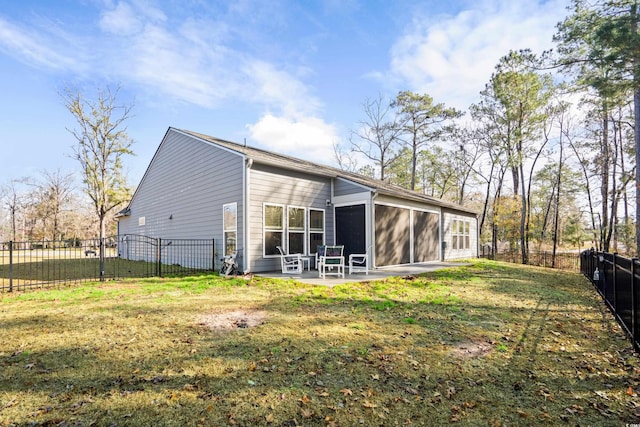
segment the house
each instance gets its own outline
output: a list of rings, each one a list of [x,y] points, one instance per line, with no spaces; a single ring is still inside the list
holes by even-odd
[[[123,242],[127,235],[140,235],[165,239],[205,238],[214,240],[216,260],[236,251],[241,270],[247,272],[275,271],[281,267],[277,246],[281,246],[289,253],[315,254],[318,244],[343,244],[346,254],[369,252],[372,268],[473,257],[478,255],[478,227],[477,214],[471,210],[376,180],[330,167],[218,139],[189,131],[169,127],[128,206],[119,216],[118,232]],[[120,256],[136,259],[136,253],[121,250]]]

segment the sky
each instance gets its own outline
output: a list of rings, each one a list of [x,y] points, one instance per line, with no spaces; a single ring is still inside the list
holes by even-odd
[[[135,155],[124,160],[130,184],[138,184],[169,126],[176,127],[325,164],[334,164],[333,143],[345,144],[364,118],[363,103],[368,99],[392,99],[401,90],[430,94],[434,101],[466,111],[489,80],[498,60],[512,50],[527,48],[536,53],[552,48],[556,24],[566,16],[569,0],[300,0],[243,0],[221,1],[195,0],[0,0],[0,185],[14,179],[40,176],[42,171],[71,173],[80,167],[71,157],[75,140],[69,131],[78,127],[59,95],[69,87],[92,99],[99,89],[120,87],[119,102],[133,106],[133,116],[126,122]]]

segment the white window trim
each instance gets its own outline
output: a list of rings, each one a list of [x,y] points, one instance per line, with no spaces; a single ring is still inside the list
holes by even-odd
[[[312,211],[322,212],[323,222],[322,237],[322,241],[323,245],[326,244],[326,209],[314,208],[311,207],[307,209],[308,214],[307,225],[307,245],[309,245],[311,241],[311,233],[318,234],[320,233],[311,229],[311,220],[310,216]],[[307,249],[309,255],[316,255],[318,249],[309,247]]]
[[[459,219],[457,218],[452,220],[452,249],[458,251],[469,250],[471,245],[470,238],[471,233],[470,220],[466,219]],[[454,236],[456,239],[458,245],[453,245]],[[466,244],[467,240],[466,237],[469,237],[469,245],[468,248]],[[462,223],[462,232],[459,231],[460,225]]]
[[[279,255],[276,254],[272,255],[266,255],[266,248],[265,244],[266,240],[266,231],[278,231],[276,230],[267,230],[265,226],[266,213],[266,207],[269,206],[282,207],[282,226],[283,240],[282,244],[284,250],[284,246],[286,243],[286,230],[287,218],[284,217],[287,211],[287,206],[283,204],[274,203],[270,203],[264,202],[263,205],[262,228],[262,254],[263,258],[279,258]]]
[[[302,234],[303,238],[303,255],[305,255],[307,251],[307,236],[309,225],[307,214],[308,210],[306,207],[300,206],[290,205],[286,205],[286,221],[285,228],[286,242],[283,243],[286,245],[286,252],[290,254],[289,243],[289,235],[293,233],[294,234]],[[304,223],[302,231],[291,231],[289,225],[289,209],[303,209],[303,217]]]
[[[226,252],[227,247],[226,242],[226,232],[236,232],[236,253],[238,250],[238,206],[237,202],[230,203],[223,204],[223,219],[222,223],[223,233],[223,248],[224,256],[232,255]],[[236,220],[234,229],[227,230],[225,227],[225,216],[224,218],[226,208],[230,206],[235,206],[235,212]]]

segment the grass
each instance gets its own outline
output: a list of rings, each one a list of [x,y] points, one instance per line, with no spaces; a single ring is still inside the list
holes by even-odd
[[[85,256],[83,251],[76,249],[61,249],[57,251],[50,250],[16,251],[11,267],[9,263],[9,257],[5,251],[1,251],[0,255],[0,291],[8,291],[12,283],[13,290],[23,290],[31,288],[43,288],[75,282],[83,282],[99,279],[101,270],[100,259],[96,256]],[[152,262],[129,260],[115,256],[115,252],[108,250],[104,263],[105,278],[108,280],[127,277],[147,277],[157,275],[158,263]],[[193,274],[194,270],[184,266],[163,264],[161,268],[164,275],[171,274]]]
[[[24,282],[53,280],[60,281],[68,281],[81,280],[90,277],[96,278],[100,277],[100,263],[99,259],[94,257],[83,259],[84,258],[73,259],[45,259],[29,262],[16,262],[13,266],[13,278],[20,283]],[[125,260],[119,259],[105,259],[105,268],[107,277],[112,276],[115,271],[125,272],[129,275],[145,275],[151,271],[155,271],[155,264],[142,261]],[[9,276],[9,264],[0,265],[0,279],[8,280]]]
[[[412,279],[393,278],[377,282],[347,284],[332,288],[264,279],[221,278],[215,275],[176,279],[154,279],[83,285],[66,289],[0,295],[0,426],[54,425],[103,426],[254,426],[452,425],[577,425],[606,426],[640,422],[637,390],[640,386],[638,358],[589,283],[577,274],[479,260],[458,268],[442,270]],[[234,324],[215,322],[233,313],[239,316]]]

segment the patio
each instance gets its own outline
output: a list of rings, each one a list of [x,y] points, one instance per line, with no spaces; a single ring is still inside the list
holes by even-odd
[[[322,285],[332,287],[340,284],[380,280],[390,277],[397,276],[401,276],[416,275],[449,267],[454,267],[464,265],[463,263],[455,262],[436,262],[430,263],[379,268],[370,270],[368,275],[361,273],[348,274],[348,266],[345,272],[345,277],[330,276],[325,279],[318,277],[318,271],[314,269],[307,270],[303,270],[302,274],[284,274],[279,271],[261,273],[257,274],[261,277],[283,279],[291,279],[305,284]]]

